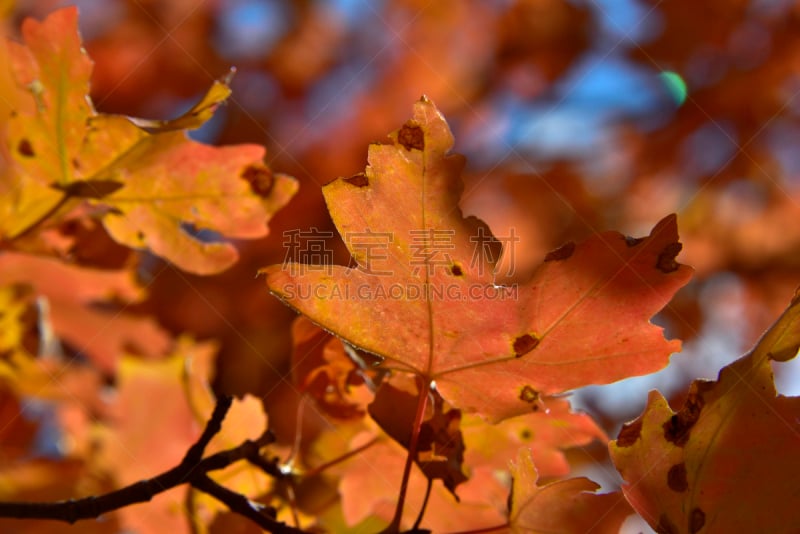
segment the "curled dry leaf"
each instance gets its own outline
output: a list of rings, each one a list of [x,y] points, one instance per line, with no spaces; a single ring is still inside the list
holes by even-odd
[[[644,413],[636,420],[624,426],[617,439],[610,444],[612,459],[626,482],[622,490],[635,509],[658,531],[672,534],[718,532],[794,532],[800,522],[800,497],[797,491],[797,452],[800,448],[800,398],[777,395],[770,362],[794,358],[800,347],[800,297],[799,293],[784,313],[750,353],[722,369],[716,381],[697,380],[691,386],[683,408],[675,413],[660,393],[651,391]]]
[[[338,419],[358,418],[364,415],[366,402],[365,395],[360,395],[364,381],[357,365],[346,353],[343,343],[302,316],[297,316],[292,325],[292,378],[302,392],[313,398],[319,408],[327,414]]]
[[[532,411],[542,396],[591,384],[604,383],[659,370],[681,344],[665,340],[660,329],[648,321],[690,277],[691,269],[674,261],[680,250],[675,215],[664,218],[645,239],[632,239],[613,232],[599,233],[581,244],[570,243],[549,254],[528,282],[512,287],[495,286],[494,275],[501,244],[480,219],[462,216],[458,204],[462,189],[460,175],[464,158],[448,154],[454,140],[445,121],[431,101],[423,99],[415,105],[413,118],[392,135],[389,143],[370,146],[366,173],[333,181],[322,189],[331,215],[358,267],[330,266],[310,268],[299,263],[266,268],[268,286],[274,294],[318,324],[356,346],[384,357],[388,366],[434,380],[442,396],[454,406],[496,420]]]
[[[429,403],[419,429],[419,439],[413,458],[428,480],[441,480],[445,487],[457,498],[456,487],[466,481],[467,477],[463,463],[465,447],[460,425],[462,416],[460,411],[447,406],[439,394],[435,391],[422,391],[422,394],[429,395]],[[418,398],[420,394],[414,380],[401,375],[382,383],[368,409],[370,416],[387,434],[405,448],[409,448]]]

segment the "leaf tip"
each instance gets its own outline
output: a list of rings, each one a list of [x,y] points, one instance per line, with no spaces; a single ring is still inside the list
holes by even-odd
[[[233,79],[233,78],[237,72],[237,68],[235,66],[231,66],[226,74],[219,79],[220,82],[227,86],[229,86]]]

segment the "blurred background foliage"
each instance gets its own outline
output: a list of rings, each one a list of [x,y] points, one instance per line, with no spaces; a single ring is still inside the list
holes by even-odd
[[[239,243],[243,258],[233,269],[215,277],[198,277],[167,268],[155,257],[138,265],[151,297],[138,307],[170,330],[220,340],[216,387],[235,393],[251,392],[265,397],[272,427],[283,441],[293,440],[297,394],[287,381],[292,312],[269,295],[256,269],[282,261],[287,253],[285,231],[332,228],[319,188],[323,183],[364,170],[368,143],[381,140],[408,118],[413,102],[425,93],[443,111],[456,137],[455,150],[468,156],[462,210],[485,218],[498,236],[518,234],[510,279],[525,279],[548,251],[565,242],[611,228],[640,237],[667,213],[677,212],[684,250],[679,260],[695,267],[696,277],[655,321],[685,342],[683,351],[663,373],[579,392],[574,403],[590,411],[613,436],[623,421],[639,414],[652,387],[674,395],[695,377],[715,377],[719,368],[747,350],[786,305],[800,281],[800,150],[795,149],[800,127],[800,5],[788,0],[506,0],[502,1],[358,0],[78,0],[86,49],[95,62],[91,95],[98,110],[154,118],[176,117],[200,97],[212,82],[236,66],[232,98],[194,137],[212,143],[254,142],[268,146],[267,164],[300,180],[300,193],[270,223],[271,235],[264,240]],[[75,228],[75,258],[80,264],[107,267],[125,265],[129,251],[113,243],[100,228]],[[4,31],[13,36],[25,16],[41,17],[67,3],[53,0],[4,1]],[[785,393],[800,393],[800,375],[781,369],[777,386]],[[336,237],[336,262],[349,262]],[[313,435],[315,420],[310,413],[303,421]]]

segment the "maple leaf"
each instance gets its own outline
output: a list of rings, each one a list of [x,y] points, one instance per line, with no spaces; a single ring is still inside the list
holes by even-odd
[[[596,494],[597,484],[586,478],[566,479],[542,486],[536,484],[538,476],[529,449],[520,449],[517,462],[512,465],[513,487],[509,517],[510,529],[512,533],[527,533],[531,534],[556,532],[564,534],[584,534],[590,532],[618,532],[622,523],[631,512],[621,493]]]
[[[688,279],[692,270],[674,261],[679,249],[675,216],[664,218],[645,239],[631,239],[614,232],[599,233],[581,244],[570,243],[550,254],[527,282],[515,287],[494,286],[494,268],[499,258],[499,243],[480,219],[462,216],[458,206],[462,187],[459,175],[464,158],[448,154],[454,140],[445,121],[431,102],[424,98],[414,106],[414,116],[384,144],[370,146],[366,173],[333,181],[322,189],[331,215],[358,267],[289,265],[266,267],[268,286],[273,293],[318,324],[360,348],[384,357],[387,367],[414,373],[434,382],[444,398],[455,406],[497,420],[530,411],[543,395],[652,372],[663,367],[681,343],[664,339],[661,329],[647,322]]]
[[[357,389],[365,384],[360,370],[355,363],[346,353],[344,345],[339,339],[324,331],[303,316],[297,316],[292,325],[292,337],[293,347],[291,359],[293,380],[304,394],[310,395],[323,412],[339,419],[359,418],[365,414],[364,401],[358,397]]]
[[[23,285],[32,288],[36,297],[44,305],[39,322],[40,337],[45,335],[44,324],[51,328],[55,338],[65,340],[73,347],[88,356],[101,370],[111,373],[115,370],[118,358],[125,350],[135,349],[139,354],[152,357],[160,356],[168,347],[170,338],[152,318],[136,316],[118,311],[100,309],[96,305],[109,305],[114,302],[130,303],[140,301],[144,296],[144,291],[136,284],[133,272],[122,270],[104,270],[66,264],[54,258],[14,252],[0,252],[0,286]],[[40,351],[47,352],[50,347],[40,347]]]
[[[216,342],[195,342],[186,337],[179,337],[171,354],[161,361],[149,361],[131,356],[123,357],[118,374],[118,393],[110,422],[101,432],[100,450],[93,458],[97,465],[114,474],[119,488],[140,480],[149,478],[179,464],[189,448],[195,443],[214,408],[214,396],[209,385],[214,369]],[[159,495],[144,514],[136,506],[126,507],[119,511],[121,521],[128,528],[143,532],[163,532],[167,525],[177,532],[187,531],[184,505],[187,491],[194,491],[182,485]],[[220,432],[214,436],[206,451],[207,455],[238,445],[246,439],[257,437],[266,430],[267,420],[260,401],[252,397],[241,400],[235,400]],[[271,482],[259,469],[248,465],[239,465],[213,474],[214,479],[243,494],[254,497],[264,492]],[[209,523],[225,507],[207,496],[196,495],[193,501],[196,513]]]
[[[353,526],[373,515],[389,522],[393,514],[407,450],[395,441],[380,437],[376,443],[350,459],[342,475],[339,486],[342,510],[346,524]],[[429,498],[427,509],[437,512],[425,514],[421,527],[437,532],[447,532],[494,526],[502,523],[508,488],[497,479],[495,469],[479,469],[472,473],[472,477],[457,488],[461,502],[454,500],[451,493],[445,486],[434,481]],[[413,525],[425,498],[427,485],[430,478],[420,466],[414,463],[409,482],[408,505],[404,511],[402,523],[406,529]],[[349,443],[349,449],[353,450],[374,439],[373,432],[364,432],[355,436]]]
[[[770,362],[793,359],[800,348],[800,295],[798,291],[789,307],[749,354],[722,369],[716,381],[697,380],[691,385],[683,409],[673,412],[663,396],[656,391],[651,392],[644,413],[636,420],[625,425],[610,446],[612,459],[626,482],[622,489],[634,508],[657,531],[666,533],[731,532],[791,532],[800,524],[800,502],[797,491],[797,472],[794,468],[800,444],[800,398],[777,395]]]
[[[216,82],[202,100],[185,115],[171,121],[132,120],[124,116],[97,114],[87,96],[92,64],[84,52],[77,31],[77,9],[67,8],[52,13],[42,23],[27,18],[21,29],[25,44],[9,43],[9,58],[18,87],[7,129],[3,132],[8,149],[8,165],[0,176],[0,191],[4,191],[4,201],[0,203],[0,237],[10,239],[21,236],[42,220],[82,200],[95,206],[109,234],[117,241],[132,248],[147,249],[185,270],[205,275],[221,271],[235,262],[238,256],[234,247],[222,238],[253,238],[267,235],[266,221],[275,211],[287,203],[298,187],[294,179],[271,172],[262,162],[265,149],[256,145],[212,147],[188,139],[184,129],[199,127],[231,92],[224,81]],[[212,237],[198,237],[203,230]]]
[[[570,468],[563,451],[569,448],[587,444],[594,440],[608,441],[606,435],[588,414],[571,412],[568,399],[552,399],[548,404],[548,409],[507,419],[494,425],[488,425],[476,416],[466,416],[461,426],[467,451],[467,465],[473,468],[480,465],[489,465],[496,469],[504,469],[507,459],[515,457],[521,446],[529,448],[540,477],[551,477],[568,475]]]
[[[465,445],[460,428],[461,411],[447,407],[441,397],[435,392],[431,392],[431,405],[420,426],[420,434],[418,446],[414,452],[414,459],[429,480],[440,479],[448,490],[458,499],[454,488],[467,480],[463,465]],[[370,416],[385,432],[405,448],[409,448],[414,422],[415,407],[418,403],[419,392],[414,381],[406,376],[400,375],[381,384],[376,393],[374,401],[368,407]]]

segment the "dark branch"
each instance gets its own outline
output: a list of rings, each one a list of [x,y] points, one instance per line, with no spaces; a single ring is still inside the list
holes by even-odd
[[[79,520],[96,518],[104,514],[136,503],[147,502],[154,496],[182,484],[188,484],[215,497],[226,505],[234,512],[244,515],[274,533],[301,533],[302,531],[288,526],[274,519],[274,515],[260,511],[245,497],[215,483],[207,476],[208,472],[225,468],[233,463],[245,459],[251,462],[260,457],[260,449],[274,441],[272,434],[267,431],[255,441],[249,440],[234,448],[218,452],[204,459],[202,457],[209,442],[220,431],[222,422],[231,406],[232,398],[225,395],[218,400],[212,415],[199,439],[188,451],[179,465],[151,479],[139,481],[130,485],[103,495],[55,502],[0,502],[0,517],[23,519],[47,519],[74,523]]]
[[[227,414],[232,404],[232,396],[221,396],[217,401],[211,416],[197,442],[192,445],[182,460],[181,464],[196,464],[201,460],[205,449],[211,440],[221,429],[222,422]]]
[[[251,501],[241,494],[234,492],[215,482],[207,476],[203,475],[196,478],[192,483],[193,487],[210,495],[226,505],[232,511],[250,519],[264,529],[275,534],[304,534],[302,530],[287,525],[275,519],[275,512],[273,508],[260,505]]]

